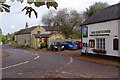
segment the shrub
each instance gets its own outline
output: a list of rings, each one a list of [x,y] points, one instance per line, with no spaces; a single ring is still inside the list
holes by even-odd
[[[25,49],[30,47],[28,45],[24,46],[26,45],[19,45],[18,48],[22,48]]]
[[[27,43],[26,48],[29,48],[29,45]]]
[[[40,49],[47,48],[47,44],[45,43],[41,43],[40,45]]]

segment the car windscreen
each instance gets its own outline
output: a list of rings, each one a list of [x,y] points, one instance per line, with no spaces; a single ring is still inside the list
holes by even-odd
[[[68,42],[68,44],[75,44],[72,42]]]
[[[59,42],[55,42],[54,45],[61,45],[63,44]]]

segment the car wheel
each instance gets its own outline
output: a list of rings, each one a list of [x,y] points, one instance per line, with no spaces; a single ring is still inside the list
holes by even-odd
[[[69,46],[68,48],[67,46],[67,50],[70,50]]]

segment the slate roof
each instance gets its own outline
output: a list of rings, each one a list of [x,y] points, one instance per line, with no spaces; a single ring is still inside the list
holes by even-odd
[[[120,19],[120,3],[113,5],[106,8],[100,10],[95,13],[90,17],[86,20],[85,20],[81,26],[84,25],[92,24],[97,23],[103,22],[107,21]]]
[[[57,26],[40,26],[42,27],[47,31],[58,31],[59,30]]]
[[[15,34],[15,35],[26,34],[30,34],[31,32],[32,31],[39,26],[33,26],[33,27],[26,29],[22,29]]]
[[[30,34],[31,32],[32,31],[39,26],[33,26],[33,27],[26,29],[22,29],[15,34],[15,35],[26,34]],[[44,31],[58,31],[58,27],[48,26],[40,26],[42,27],[46,30]]]
[[[56,33],[51,33],[49,34],[32,34],[36,37],[34,38],[41,38],[39,37],[44,38],[48,38],[52,35]]]

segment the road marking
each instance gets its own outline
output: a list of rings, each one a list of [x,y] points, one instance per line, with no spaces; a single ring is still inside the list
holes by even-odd
[[[65,65],[66,66],[67,66],[73,62],[73,58],[70,58],[70,62]]]
[[[29,52],[25,51],[23,52],[27,53]]]
[[[35,61],[37,59],[41,56],[36,56],[38,57],[34,58]]]
[[[37,55],[39,54],[34,54]]]
[[[63,71],[60,73],[64,74],[68,74],[71,75],[73,73]]]
[[[17,64],[10,66],[2,68],[1,67],[2,70],[14,67],[25,64],[29,62],[30,61],[25,61],[25,62]]]
[[[18,75],[22,75],[24,73],[18,73]]]
[[[68,64],[68,65],[72,63],[73,62],[73,58],[70,58],[70,62],[66,64]]]

